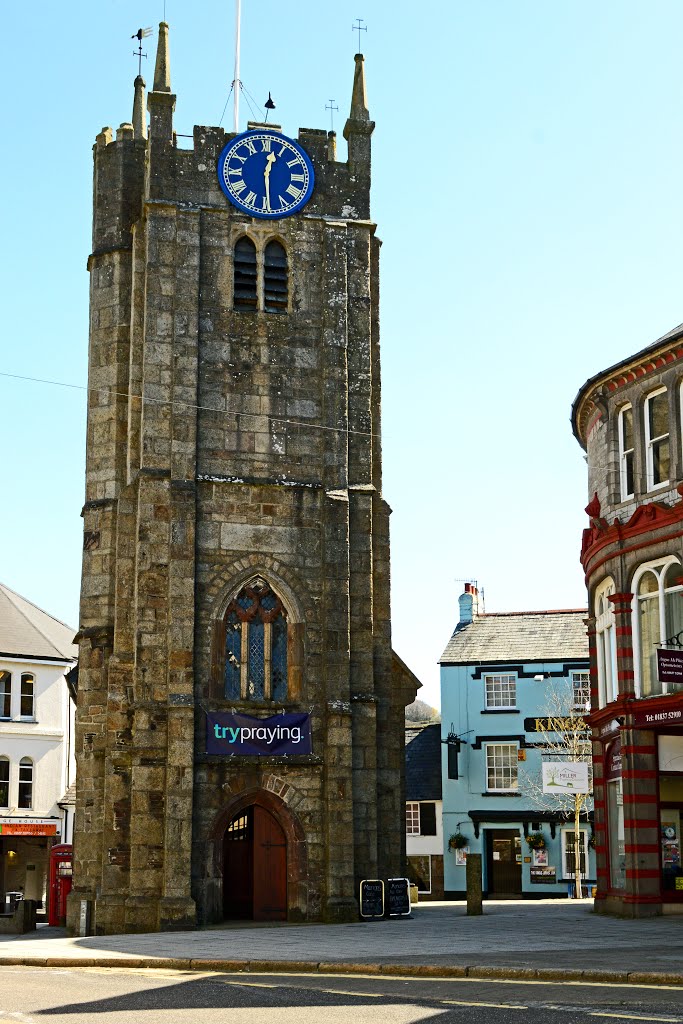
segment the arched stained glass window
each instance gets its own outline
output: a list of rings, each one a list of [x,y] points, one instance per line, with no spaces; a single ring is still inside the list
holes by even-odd
[[[233,305],[236,310],[247,311],[257,311],[257,270],[256,247],[253,241],[246,237],[241,237],[236,243],[234,251],[234,266]]]
[[[230,603],[225,615],[225,656],[224,695],[227,700],[284,701],[287,697],[287,613],[279,598],[264,580],[256,579],[240,591]]]
[[[264,311],[272,313],[286,313],[288,308],[288,272],[287,255],[283,246],[278,242],[274,240],[266,244],[264,256]]]

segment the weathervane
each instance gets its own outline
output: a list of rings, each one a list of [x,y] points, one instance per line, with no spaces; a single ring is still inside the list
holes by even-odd
[[[361,52],[361,31],[367,31],[367,26],[362,24],[365,19],[359,18],[355,20],[359,23],[352,25],[352,31],[358,31],[358,52]]]
[[[264,105],[266,111],[265,120],[265,124],[268,120],[268,116],[270,111],[276,109],[276,105],[272,99],[270,91],[269,90],[268,99]]]
[[[330,99],[328,104],[325,105],[325,109],[330,111],[330,130],[334,131],[333,122],[334,111],[338,111],[340,109],[334,103],[334,99]]]
[[[140,28],[131,38],[139,40],[139,46],[138,50],[134,51],[134,55],[138,56],[139,62],[139,69],[138,74],[141,78],[141,61],[144,56],[147,60],[147,54],[142,52],[142,40],[152,35],[152,27],[147,27],[145,28]]]

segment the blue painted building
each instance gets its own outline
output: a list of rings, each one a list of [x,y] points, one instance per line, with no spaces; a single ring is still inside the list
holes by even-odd
[[[491,898],[514,896],[530,898],[566,896],[574,881],[575,857],[573,795],[554,797],[542,793],[542,761],[574,760],[577,749],[590,761],[589,731],[582,722],[589,702],[589,659],[584,610],[485,614],[478,590],[468,583],[460,599],[460,620],[441,657],[442,773],[445,897],[456,899],[465,896],[466,852],[481,853],[484,894]],[[595,882],[595,861],[591,843],[592,802],[590,796],[582,808],[579,847],[582,875],[588,887]],[[532,848],[526,837],[542,845]]]

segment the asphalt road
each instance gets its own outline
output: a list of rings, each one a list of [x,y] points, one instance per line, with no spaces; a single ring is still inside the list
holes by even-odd
[[[418,1024],[421,1020],[444,1024],[603,1024],[608,1021],[653,1021],[683,1024],[683,989],[663,986],[606,985],[600,984],[378,978],[358,976],[203,974],[147,969],[86,968],[46,969],[7,966],[0,968],[0,1024],[158,1024],[264,1024],[271,1019],[280,1024]]]

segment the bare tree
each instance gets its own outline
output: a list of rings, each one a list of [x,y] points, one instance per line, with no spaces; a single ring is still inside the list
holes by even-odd
[[[593,808],[591,735],[589,726],[584,722],[584,716],[590,708],[582,693],[578,702],[572,682],[562,679],[545,683],[546,693],[542,714],[536,717],[537,746],[541,753],[541,762],[550,765],[562,762],[580,763],[588,765],[589,793],[569,792],[562,790],[555,794],[544,792],[542,773],[529,767],[521,769],[519,773],[519,789],[532,795],[540,810],[553,811],[568,821],[574,818],[574,844],[575,898],[581,898],[581,857],[579,821],[584,809],[587,815]]]

